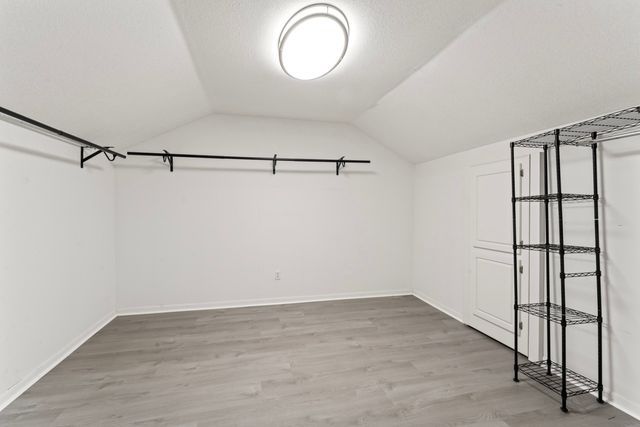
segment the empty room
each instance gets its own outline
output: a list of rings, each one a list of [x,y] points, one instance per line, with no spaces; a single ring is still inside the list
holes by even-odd
[[[0,0],[0,427],[83,426],[515,426],[640,426],[640,0],[261,0]]]

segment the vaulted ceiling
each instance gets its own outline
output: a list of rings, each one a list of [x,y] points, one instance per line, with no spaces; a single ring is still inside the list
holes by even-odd
[[[169,3],[164,1],[94,0],[32,0],[26,1],[0,0],[0,105],[98,143],[120,147],[140,141],[206,114],[212,109],[193,66],[189,51]]]
[[[277,40],[282,27],[291,14],[311,2],[298,0],[135,0],[32,0],[28,1],[0,0],[0,105],[104,144],[127,146],[161,133],[212,112],[335,121],[351,121],[440,51],[457,36],[497,4],[498,0],[338,0],[331,2],[342,9],[350,19],[351,37],[348,54],[342,64],[325,78],[308,82],[294,80],[281,71],[277,55]]]
[[[551,1],[497,0],[334,0],[350,19],[351,35],[349,50],[342,64],[326,77],[313,81],[296,81],[282,72],[277,59],[277,39],[283,23],[296,11],[311,2],[298,0],[32,0],[28,1],[0,0],[0,105],[103,144],[127,147],[213,112],[317,120],[350,122],[411,161],[418,162],[640,103],[640,86],[636,77],[640,64],[640,33],[635,26],[640,20],[640,1],[558,0]]]
[[[284,0],[174,0],[173,5],[202,83],[214,112],[335,121],[351,121],[373,105],[386,93],[433,57],[457,36],[498,3],[497,0],[367,0],[336,0],[331,3],[343,10],[349,20],[350,28],[349,50],[340,66],[322,79],[301,82],[284,75],[278,61],[277,41],[284,22],[300,8],[312,2]]]
[[[637,25],[640,20],[640,2],[635,0],[545,0],[537,1],[511,0],[502,4],[461,35],[428,63],[380,100],[377,106],[362,114],[356,121],[357,126],[412,161],[421,162],[487,144],[517,137],[640,104],[640,32]]]

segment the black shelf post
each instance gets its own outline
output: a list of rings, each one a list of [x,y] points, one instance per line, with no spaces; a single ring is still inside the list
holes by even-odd
[[[550,252],[549,245],[550,241],[549,236],[549,229],[550,225],[549,214],[549,196],[548,173],[548,146],[543,146],[543,154],[544,158],[543,162],[544,166],[544,188],[545,230],[545,264],[546,298],[547,317],[546,322],[547,359],[547,375],[551,376],[551,358],[551,301],[550,278]]]
[[[564,235],[562,201],[561,172],[560,147],[560,129],[555,129],[555,141],[556,169],[557,189],[558,193],[557,200],[558,204],[559,248],[560,272],[561,298],[561,356],[562,378],[562,390],[561,392],[562,404],[561,408],[563,412],[568,412],[566,404],[567,398],[566,381],[567,377],[566,358],[566,328],[567,324],[566,317],[565,277],[565,266]]]
[[[518,240],[516,222],[516,180],[515,157],[515,145],[511,142],[511,213],[513,217],[512,225],[513,237],[513,379],[515,382],[519,382],[518,375]]]
[[[517,255],[518,248],[517,243],[516,208],[516,189],[514,143],[510,143],[510,150],[511,179],[512,203],[512,221],[513,243],[513,266],[514,278],[513,282],[514,286],[514,368],[514,374],[513,381],[519,382],[518,375],[518,278]]]
[[[596,277],[597,304],[598,352],[598,396],[597,401],[604,404],[603,395],[602,368],[602,325],[601,280],[600,251],[599,230],[599,214],[598,203],[599,199],[597,173],[597,145],[595,142],[591,144],[593,173],[593,194],[594,216],[594,230]],[[597,135],[594,131],[592,135],[592,139],[596,139]]]

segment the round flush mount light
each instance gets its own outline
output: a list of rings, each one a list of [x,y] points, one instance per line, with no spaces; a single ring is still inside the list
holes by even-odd
[[[289,19],[283,28],[278,41],[279,58],[281,66],[287,75],[300,80],[310,80],[322,77],[329,73],[340,63],[346,52],[349,39],[349,24],[343,12],[334,6],[327,4],[312,4],[300,10]]]

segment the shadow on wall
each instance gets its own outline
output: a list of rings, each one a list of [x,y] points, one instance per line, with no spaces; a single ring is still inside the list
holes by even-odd
[[[612,355],[610,315],[610,295],[608,283],[609,279],[607,256],[607,237],[606,226],[607,222],[606,205],[606,199],[603,197],[605,185],[605,171],[602,145],[598,144],[598,184],[598,191],[600,195],[598,205],[600,246],[602,259],[601,268],[603,311],[602,327],[603,331],[603,348],[606,343],[606,348],[602,351],[607,354],[607,371],[609,382],[608,387],[611,394],[615,393],[615,385],[613,371]]]
[[[604,343],[606,347],[603,351],[607,357],[607,372],[605,376],[609,381],[608,390],[611,395],[616,395],[615,370],[613,360],[613,348],[615,336],[614,331],[620,328],[611,324],[612,300],[615,296],[611,291],[611,273],[608,242],[609,236],[613,235],[615,240],[617,230],[611,228],[608,218],[609,211],[616,208],[609,205],[604,190],[607,186],[606,178],[612,174],[611,170],[607,173],[607,164],[605,157],[618,159],[640,156],[640,149],[632,148],[627,149],[620,145],[609,147],[608,145],[598,144],[599,151],[598,156],[598,188],[600,195],[599,211],[600,227],[600,242],[602,253],[602,274],[603,310],[604,314],[603,327],[605,333]],[[618,282],[617,284],[622,287],[632,286],[633,285]],[[616,272],[614,267],[613,273],[615,277]]]
[[[191,171],[210,172],[214,171],[223,172],[244,172],[266,174],[272,175],[272,171],[270,166],[263,168],[254,168],[210,167],[180,166],[174,165],[174,174],[182,170]],[[335,169],[329,168],[325,170],[280,169],[276,169],[276,175],[281,174],[292,174],[325,175],[336,175]],[[122,163],[114,164],[115,169],[133,169],[151,171],[164,170],[168,173],[171,173],[167,164],[160,162],[156,164],[146,166],[136,165],[126,165]],[[377,175],[377,171],[348,171],[342,168],[339,175]]]
[[[46,153],[16,145],[7,142],[1,141],[0,144],[0,148],[5,149],[23,154],[30,155],[46,159],[69,164],[76,166],[80,169],[80,152],[78,147],[78,160],[73,160],[69,158]],[[85,163],[84,167],[85,169],[100,170],[104,170],[100,166],[88,164]]]

